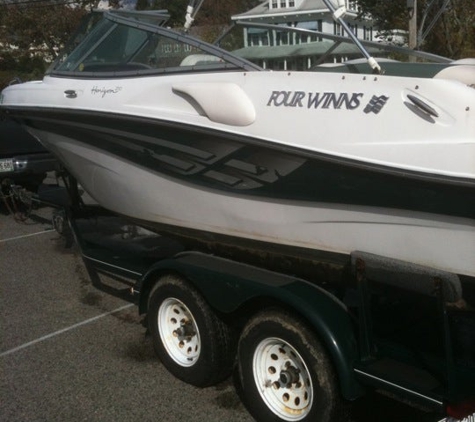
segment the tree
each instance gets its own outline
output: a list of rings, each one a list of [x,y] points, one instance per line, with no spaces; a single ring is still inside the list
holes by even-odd
[[[71,7],[63,2],[59,2],[52,6],[46,7],[35,7],[30,4],[24,5],[20,3],[3,8],[2,13],[2,26],[0,35],[2,42],[18,47],[21,52],[26,53],[28,50],[31,54],[37,51],[42,51],[47,55],[48,59],[53,59],[58,54],[58,50],[70,36],[78,25],[80,20],[85,13],[85,6],[90,5],[92,1],[84,1],[80,3],[83,7]]]
[[[407,27],[408,18],[409,18],[405,0],[359,0],[358,4],[360,8],[360,15],[369,14],[374,20],[377,27],[382,30],[402,29]]]
[[[196,25],[226,25],[230,23],[230,19],[232,15],[246,11],[257,5],[261,1],[257,0],[206,0],[201,7],[199,12],[196,17]],[[190,0],[153,0],[151,6],[155,9],[167,9],[171,16],[168,24],[173,27],[178,27],[183,26],[187,6]]]
[[[136,10],[147,10],[149,7],[149,1],[147,0],[137,0],[136,5]]]
[[[424,46],[430,51],[440,51],[440,54],[454,58],[475,57],[475,3],[471,0],[451,0],[448,10],[444,12],[433,31],[430,34]]]
[[[437,21],[425,40],[418,48],[455,59],[463,57],[475,56],[475,2],[471,0],[451,0],[447,8]],[[406,0],[358,0],[362,14],[367,13],[372,16],[380,30],[404,29],[408,27],[409,17]],[[427,24],[433,20],[444,3],[444,0],[418,0],[417,15],[419,31],[427,29]],[[424,20],[424,29],[420,26]],[[423,20],[424,14],[427,18]]]
[[[171,1],[167,0],[155,0],[150,7],[156,10],[165,9],[170,13],[170,18],[167,24],[172,27],[178,27],[183,26],[187,6],[189,2],[188,0],[175,0]]]
[[[58,55],[60,50],[76,28],[87,10],[94,6],[96,0],[76,0],[73,8],[70,4],[70,0],[44,0],[40,1],[24,0],[12,2],[7,0],[2,0],[0,4],[0,89],[18,74],[24,79],[36,78],[44,73],[46,66]]]

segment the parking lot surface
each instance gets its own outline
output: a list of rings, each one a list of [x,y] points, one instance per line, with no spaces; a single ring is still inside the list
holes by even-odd
[[[231,379],[215,387],[199,389],[181,382],[167,372],[154,353],[151,341],[142,325],[135,306],[128,301],[102,292],[93,286],[76,247],[65,247],[65,240],[54,231],[51,224],[52,208],[45,207],[34,210],[30,217],[20,224],[13,217],[0,208],[0,318],[1,323],[0,366],[0,421],[188,421],[251,421],[252,419],[240,402]],[[416,410],[378,395],[372,395],[354,404],[352,418],[353,422],[372,421],[437,421],[436,415]]]
[[[50,223],[51,209],[44,208],[34,212],[34,219],[18,225],[11,216],[0,213],[1,304],[0,395],[0,421],[11,421],[248,421],[252,420],[240,403],[230,380],[213,388],[199,389],[180,382],[166,371],[155,356],[151,342],[140,322],[136,307],[126,301],[101,292],[93,287],[76,248],[65,248],[65,242],[52,228]]]

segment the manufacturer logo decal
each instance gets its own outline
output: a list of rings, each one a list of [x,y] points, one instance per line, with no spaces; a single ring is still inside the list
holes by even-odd
[[[382,109],[385,105],[389,99],[390,98],[384,95],[378,96],[374,95],[366,106],[363,111],[368,114],[369,113],[373,113],[378,114]]]
[[[267,107],[285,107],[315,109],[354,110],[360,107],[364,93],[346,93],[324,92],[285,91],[272,91],[267,103]],[[372,113],[378,114],[390,98],[384,95],[378,96],[374,95],[365,107],[363,111],[367,114]]]
[[[122,89],[122,87],[121,86],[117,86],[113,88],[109,88],[103,87],[101,88],[97,86],[94,86],[91,90],[91,94],[94,95],[100,95],[103,99],[106,95],[111,94],[115,94],[119,93]]]
[[[364,94],[362,93],[345,93],[323,92],[307,93],[303,91],[273,91],[267,103],[267,106],[282,107],[298,107],[312,109],[341,109],[354,110],[360,106],[360,100]]]

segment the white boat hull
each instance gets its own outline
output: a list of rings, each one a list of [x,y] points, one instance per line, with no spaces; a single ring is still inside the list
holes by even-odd
[[[319,71],[288,72],[284,71],[269,72],[219,48],[175,32],[141,19],[108,13],[75,51],[60,57],[43,81],[10,86],[2,92],[0,107],[20,121],[50,149],[96,201],[106,208],[142,222],[230,238],[347,256],[353,251],[358,250],[475,277],[475,91],[442,67],[425,78],[408,76],[403,65],[395,76],[329,72]],[[117,30],[131,41],[109,49]]]
[[[118,213],[143,221],[281,245],[348,255],[353,251],[360,250],[464,275],[475,276],[475,223],[472,219],[401,210],[330,203],[308,203],[296,201],[275,201],[247,196],[225,194],[161,176],[136,164],[103,151],[66,138],[42,134],[41,139],[48,139],[47,145],[67,164],[69,169],[88,193],[104,207]]]

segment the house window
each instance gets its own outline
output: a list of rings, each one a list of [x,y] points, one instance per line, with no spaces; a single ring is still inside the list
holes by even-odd
[[[358,26],[356,25],[348,24],[348,26],[353,34],[357,36],[358,34]]]
[[[264,45],[264,46],[269,44],[269,34],[267,30],[263,29],[253,28],[249,28],[247,31],[247,36],[248,46],[259,46]]]
[[[299,28],[315,31],[322,31],[322,20],[317,20],[319,21],[311,21],[299,22],[295,25]],[[321,39],[317,38],[317,36],[313,34],[309,34],[303,33],[299,35],[297,44],[298,43],[306,43],[318,41],[321,41]]]
[[[249,45],[252,46],[258,46],[259,44],[259,36],[257,35],[253,35],[249,36]]]
[[[288,32],[280,31],[278,32],[277,33],[276,44],[279,45],[288,45],[289,43],[289,34]]]
[[[295,7],[296,0],[272,0],[268,3],[270,4],[270,9],[288,8],[292,8]]]
[[[334,35],[336,35],[341,36],[342,34],[342,26],[338,23],[334,22]]]
[[[368,41],[372,41],[373,38],[372,33],[372,27],[366,27],[365,25],[364,30],[364,40]]]

